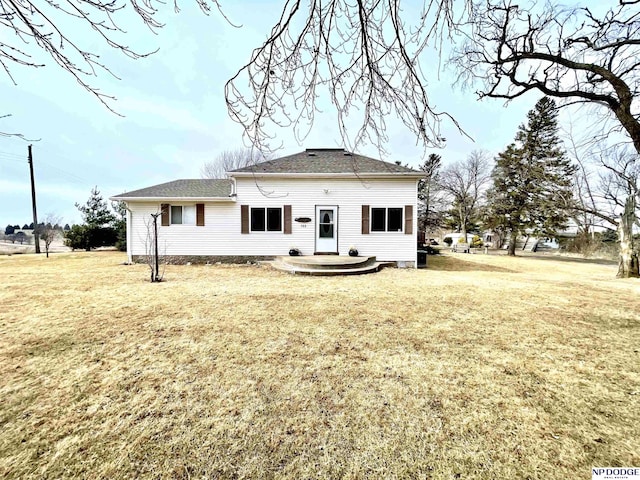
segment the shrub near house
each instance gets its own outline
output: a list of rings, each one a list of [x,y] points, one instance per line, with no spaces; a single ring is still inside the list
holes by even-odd
[[[112,246],[116,244],[118,240],[118,232],[114,225],[117,222],[116,217],[110,210],[97,188],[93,188],[90,197],[85,205],[76,204],[76,206],[81,213],[85,223],[81,225],[73,225],[65,235],[65,245],[73,249],[84,249],[88,251],[94,248],[106,246]]]

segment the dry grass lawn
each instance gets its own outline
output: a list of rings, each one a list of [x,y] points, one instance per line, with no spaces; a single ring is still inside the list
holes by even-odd
[[[149,284],[145,265],[124,266],[125,255],[113,252],[0,257],[0,478],[312,478],[545,479],[590,478],[592,466],[640,466],[640,281],[615,279],[615,267],[581,261],[459,254],[430,259],[429,270],[386,269],[377,274],[357,277],[298,277],[255,266],[169,266],[162,284]]]

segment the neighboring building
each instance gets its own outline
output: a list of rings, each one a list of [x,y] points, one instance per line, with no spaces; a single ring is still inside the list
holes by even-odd
[[[353,245],[362,256],[376,256],[379,261],[395,261],[400,266],[416,266],[417,198],[417,184],[423,173],[402,166],[351,153],[341,149],[309,149],[300,153],[228,172],[229,179],[216,180],[210,179],[178,180],[115,196],[110,199],[127,203],[127,247],[130,261],[136,261],[147,255],[152,214],[160,214],[158,235],[161,253],[174,262],[236,261],[271,258],[287,254],[291,248],[298,248],[302,255],[327,254],[347,255]]]

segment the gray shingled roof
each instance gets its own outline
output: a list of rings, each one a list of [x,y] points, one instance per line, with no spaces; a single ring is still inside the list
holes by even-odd
[[[228,197],[232,191],[232,182],[227,179],[181,179],[125,193],[112,197],[113,199],[124,198],[153,198],[157,197],[178,198],[185,198]]]
[[[415,170],[372,158],[348,152],[343,149],[307,149],[302,152],[231,171],[230,174],[237,173],[273,174],[282,173],[318,174],[327,173],[337,174],[344,173],[369,174],[396,174],[419,173]]]

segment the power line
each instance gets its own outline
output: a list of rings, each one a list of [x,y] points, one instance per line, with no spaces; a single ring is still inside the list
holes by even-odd
[[[15,157],[19,159],[24,159],[24,155],[18,154],[12,152],[0,151],[0,154],[5,154],[3,155]]]
[[[16,158],[17,157],[9,156],[1,152],[0,153],[0,159],[7,160],[13,162],[19,163],[24,162],[24,156]]]
[[[49,168],[55,170],[68,176],[70,179],[75,181],[79,183],[85,184],[92,183],[92,182],[73,173],[69,172],[49,163],[41,160],[38,161],[42,164],[44,164]]]
[[[41,166],[41,171],[44,164],[45,170],[50,169],[56,171],[65,175],[71,180],[84,185],[93,183],[88,180],[75,174],[60,168],[48,162],[42,160],[38,160]],[[0,151],[0,161],[8,161],[12,163],[23,163],[25,159],[24,156],[14,155],[18,158],[14,158],[13,154],[9,154],[8,152],[4,152]],[[11,155],[13,156],[6,156]]]

